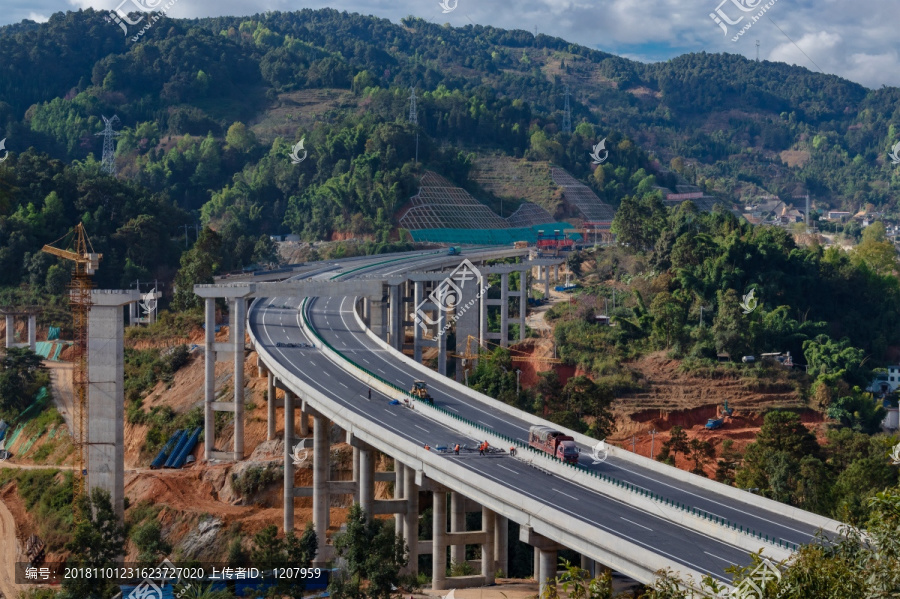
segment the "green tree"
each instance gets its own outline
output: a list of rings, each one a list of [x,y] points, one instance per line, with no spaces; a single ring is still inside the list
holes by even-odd
[[[691,439],[689,447],[689,459],[694,463],[694,467],[691,472],[702,476],[706,476],[704,466],[715,458],[716,455],[714,446],[707,440]]]
[[[34,400],[35,395],[41,386],[49,385],[49,375],[41,357],[27,348],[17,348],[13,347],[7,349],[5,354],[0,359],[0,418],[9,421],[15,420]]]
[[[311,523],[308,523],[302,535],[298,538],[293,531],[288,532],[283,538],[279,538],[276,525],[268,525],[253,537],[253,547],[250,553],[250,563],[263,570],[268,571],[276,568],[295,567],[306,568],[310,566],[317,553],[317,538]],[[303,578],[296,577],[280,579],[276,585],[269,589],[267,597],[290,597],[296,599],[301,599],[305,587]]]
[[[248,153],[256,146],[257,140],[253,131],[240,122],[235,122],[229,128],[226,134],[226,140],[227,148],[235,150],[242,153]]]
[[[337,535],[334,540],[336,555],[346,560],[346,570],[340,575],[333,577],[328,590],[335,599],[389,599],[400,582],[400,571],[406,564],[408,560],[407,550],[402,539],[395,536],[393,528],[384,521],[369,518],[358,504],[354,504],[348,511],[346,531]]]
[[[204,228],[201,232],[197,241],[191,249],[183,254],[181,261],[181,267],[176,276],[175,280],[176,290],[172,308],[179,310],[186,311],[200,306],[200,299],[194,292],[193,285],[212,283],[214,275],[218,269],[222,250],[222,241],[218,233],[209,228]]]
[[[67,564],[72,567],[85,568],[103,568],[115,566],[124,554],[125,544],[124,529],[112,506],[109,493],[101,488],[94,488],[90,494],[81,497],[79,508],[84,517],[75,527],[72,539],[65,548],[71,553]],[[110,579],[90,579],[82,577],[67,578],[63,581],[60,599],[110,599],[118,589]]]

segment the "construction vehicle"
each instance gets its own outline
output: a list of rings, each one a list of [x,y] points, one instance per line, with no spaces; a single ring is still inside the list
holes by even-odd
[[[729,407],[727,399],[724,403],[723,410],[722,410],[725,415],[730,417],[733,415],[734,409],[730,407]]]
[[[529,243],[526,241],[517,241],[515,242],[514,243],[514,249],[526,249],[529,247]]]
[[[534,448],[541,450],[562,460],[567,463],[578,463],[579,452],[573,437],[547,426],[534,425],[529,428],[529,445]]]
[[[448,250],[448,255],[451,256],[455,256],[460,255],[461,252],[460,252],[459,248],[455,247],[450,247]]]
[[[705,428],[712,430],[719,428],[724,424],[724,417],[719,418],[712,418],[708,419],[707,424],[706,422]]]
[[[68,234],[52,244],[44,245],[43,252],[74,262],[72,278],[69,286],[74,335],[73,376],[74,405],[73,416],[73,440],[75,448],[74,457],[76,462],[73,479],[73,519],[76,524],[83,520],[85,515],[81,513],[81,500],[85,492],[85,480],[87,472],[87,440],[86,436],[88,407],[88,374],[87,351],[88,316],[92,302],[91,291],[93,287],[92,276],[98,268],[102,255],[94,252],[86,233],[83,224],[79,223],[72,232],[74,234],[67,247],[72,249],[61,249],[54,246],[70,235]]]
[[[410,393],[414,396],[434,406],[434,401],[429,392],[425,381],[417,380],[413,382],[413,384]]]

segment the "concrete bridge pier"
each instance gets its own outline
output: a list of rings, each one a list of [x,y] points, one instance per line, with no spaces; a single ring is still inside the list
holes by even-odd
[[[402,294],[400,285],[392,284],[388,286],[388,296],[389,308],[388,341],[395,350],[402,351],[403,337],[404,328],[402,316],[403,312],[401,298]]]
[[[394,501],[404,500],[405,466],[397,460],[395,461]],[[404,537],[405,513],[397,513],[395,516],[395,535]]]
[[[457,492],[451,492],[450,523],[452,533],[466,532],[466,523],[465,506],[466,498],[461,494]],[[466,560],[466,548],[465,544],[451,544],[450,554],[451,563],[458,564],[463,564]]]
[[[433,493],[433,507],[432,560],[432,590],[444,590],[446,586],[447,556],[447,489],[439,489]]]
[[[36,351],[36,314],[29,312],[5,312],[6,327],[5,348],[18,347],[27,347],[32,351]],[[27,337],[27,343],[16,343],[15,338],[15,325],[17,316],[28,316]]]
[[[295,469],[293,461],[294,421],[294,394],[285,391],[284,406],[284,500],[283,506],[284,512],[284,529],[286,533],[294,530],[294,491]],[[269,424],[270,430],[274,428],[274,414]],[[274,406],[274,398],[269,405]],[[274,413],[274,407],[270,410]]]
[[[557,552],[565,547],[554,541],[534,532],[530,526],[520,525],[520,540],[534,547],[535,557],[535,577],[539,584],[539,596],[543,595],[549,586],[554,586],[557,573]]]
[[[585,555],[581,555],[580,561],[581,561],[580,567],[588,572],[591,578],[596,577],[596,569],[594,560]]]
[[[358,471],[355,475],[355,479],[359,482],[358,491],[359,502],[367,517],[372,518],[374,515],[373,507],[375,502],[374,491],[375,469],[375,451],[367,445],[362,445],[358,450]]]
[[[501,318],[500,345],[503,347],[508,347],[509,341],[509,292],[509,274],[505,272],[501,274],[501,282],[500,287],[501,295],[500,304]]]
[[[244,458],[244,383],[245,327],[247,315],[247,307],[246,298],[252,294],[252,290],[244,287],[198,287],[194,291],[205,300],[205,332],[204,439],[205,459],[236,461]],[[234,416],[234,435],[233,452],[217,451],[215,447],[215,422],[214,415],[216,411],[232,412]],[[234,395],[232,401],[216,401],[215,362],[227,362],[233,360],[233,379]],[[229,342],[217,342],[215,338],[215,301],[219,298],[226,298],[230,304]]]
[[[505,576],[509,576],[508,557],[508,518],[498,514],[495,519],[494,550],[495,572],[502,572]]]
[[[88,411],[86,423],[87,443],[85,454],[87,458],[86,487],[88,492],[98,487],[109,492],[113,509],[119,521],[124,522],[124,333],[123,306],[139,300],[137,291],[95,291],[91,293],[92,305],[88,317],[87,357],[88,361]]]
[[[407,466],[404,470],[404,497],[406,501],[406,517],[404,525],[404,539],[409,551],[409,561],[405,574],[418,575],[418,543],[419,487],[416,482],[416,470]]]
[[[413,314],[414,328],[413,338],[414,346],[414,354],[413,359],[417,362],[422,363],[422,344],[425,322],[416,322],[416,313]],[[424,299],[424,281],[419,280],[414,282],[414,310],[418,311],[418,308]]]
[[[276,438],[276,397],[275,378],[272,372],[268,370],[267,375],[267,440],[271,441]]]

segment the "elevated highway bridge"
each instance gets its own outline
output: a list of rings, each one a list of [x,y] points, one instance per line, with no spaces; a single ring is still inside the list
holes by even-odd
[[[269,377],[269,437],[275,437],[276,387],[285,390],[285,529],[293,529],[294,497],[313,497],[313,523],[320,540],[320,559],[328,559],[330,548],[326,540],[330,494],[352,494],[368,514],[395,514],[397,533],[403,535],[410,550],[410,571],[416,571],[419,553],[433,554],[432,585],[438,589],[491,584],[498,569],[507,572],[508,520],[519,524],[520,538],[535,547],[535,575],[544,585],[556,575],[558,549],[577,550],[588,570],[598,563],[649,584],[660,570],[672,569],[696,581],[707,575],[727,585],[732,579],[724,571],[730,564],[749,565],[752,551],[782,560],[821,531],[830,536],[839,532],[838,522],[711,481],[614,447],[598,450],[597,441],[569,430],[581,450],[578,465],[568,465],[527,447],[529,426],[540,424],[561,427],[476,392],[400,353],[411,335],[413,355],[420,356],[424,347],[437,347],[439,369],[446,373],[447,335],[435,336],[448,322],[462,345],[471,327],[481,339],[509,337],[508,298],[522,295],[533,268],[549,286],[550,261],[491,267],[488,260],[521,256],[522,251],[476,249],[454,258],[441,251],[368,257],[311,266],[289,281],[196,286],[207,305],[207,459],[242,459],[244,325],[260,360],[260,374]],[[328,481],[329,437],[331,424],[342,428],[354,450],[354,481]],[[465,257],[480,275],[474,288],[455,289],[455,309],[438,306],[448,292],[443,280]],[[235,444],[232,451],[217,450],[212,415],[217,409],[235,412]],[[219,401],[215,394],[214,361],[235,361],[235,400]],[[312,445],[313,487],[294,488],[293,448]],[[447,560],[465,561],[465,545],[481,545],[480,575],[447,578]],[[216,344],[213,325],[217,297],[231,301],[232,341]],[[418,540],[420,497],[434,509],[432,540]],[[414,379],[426,380],[435,406],[411,398],[407,391]],[[475,446],[486,440],[503,453],[442,452],[437,447]],[[394,499],[374,499],[375,480],[394,481]],[[374,472],[376,451],[395,459],[393,473]],[[488,331],[486,320],[491,305],[502,312],[500,333]],[[465,512],[482,511],[482,530],[466,531]],[[308,418],[313,422],[313,440],[297,437],[295,412],[300,410],[299,434],[307,434]],[[490,272],[497,273],[501,289],[488,290]],[[510,275],[519,277],[519,288],[510,290]],[[467,315],[457,313],[463,305],[473,306]]]

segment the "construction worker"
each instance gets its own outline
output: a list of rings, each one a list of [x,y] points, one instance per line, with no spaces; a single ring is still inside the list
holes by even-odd
[[[479,451],[481,456],[484,456],[485,454],[485,450],[487,443],[486,441],[479,445]]]
[[[426,451],[430,451],[430,448],[428,444],[426,443],[424,446],[424,447]]]
[[[515,446],[511,446],[509,452],[509,453],[511,456],[515,456],[516,454],[516,450]]]
[[[459,455],[460,449],[460,445],[457,443],[456,442],[454,449],[455,454],[458,455]]]

